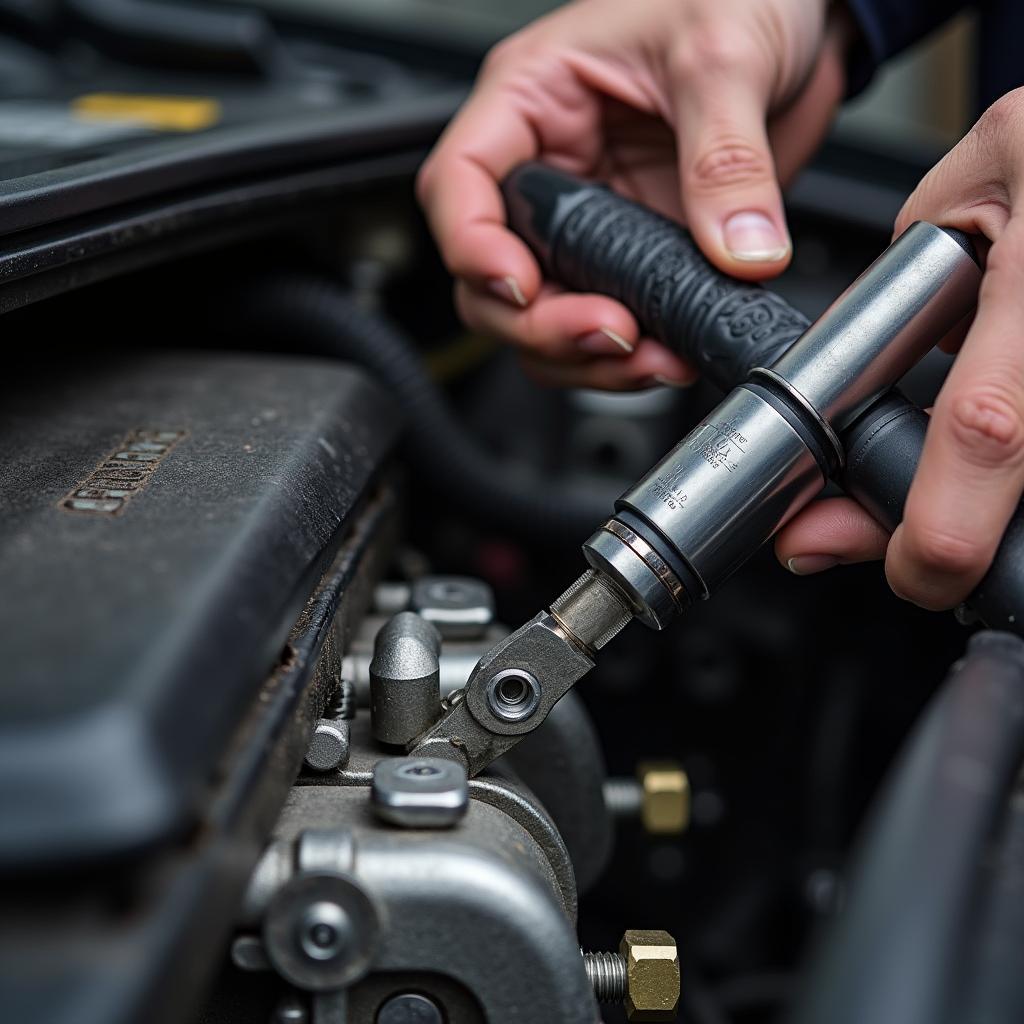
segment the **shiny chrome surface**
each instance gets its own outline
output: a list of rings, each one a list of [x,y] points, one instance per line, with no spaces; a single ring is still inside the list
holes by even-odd
[[[689,600],[678,580],[649,545],[630,531],[627,538],[609,531],[607,522],[584,545],[584,554],[589,564],[598,572],[612,579],[632,604],[636,614],[646,626],[659,630],[665,628],[688,604]]]
[[[773,370],[764,368],[755,368],[751,373],[754,382],[770,385],[776,394],[784,394],[791,408],[802,409],[827,443],[835,460],[835,466],[840,469],[845,465],[846,452],[838,435],[832,427],[807,400],[804,396]]]
[[[943,230],[926,222],[916,222],[881,255],[770,369],[789,384],[819,416],[839,431],[872,401],[897,382],[912,366],[975,306],[982,270],[958,243]]]
[[[824,477],[806,445],[790,424],[758,395],[738,387],[637,485],[622,498],[619,505],[636,512],[668,537],[701,581],[707,596],[824,485]]]

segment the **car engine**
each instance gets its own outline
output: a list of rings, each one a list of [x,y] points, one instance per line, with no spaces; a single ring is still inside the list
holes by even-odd
[[[421,742],[467,698],[474,672],[521,627],[580,576],[580,547],[627,489],[717,404],[711,384],[622,395],[544,392],[526,381],[510,355],[457,323],[443,269],[411,195],[414,171],[465,94],[480,42],[411,45],[394,34],[232,2],[165,16],[175,4],[66,1],[50,5],[0,4],[0,296],[7,361],[0,412],[0,1019],[42,1024],[580,1024],[681,1020],[699,1024],[926,1024],[1015,1020],[1024,1012],[1020,762],[1024,754],[1024,650],[1015,621],[987,631],[968,608],[956,620],[899,603],[874,565],[801,580],[783,573],[764,549],[664,633],[631,621],[579,685],[567,660],[551,670],[566,690],[537,729],[516,731],[535,705],[530,672],[498,672],[487,691],[514,738],[483,765],[453,755],[469,738]],[[789,195],[797,259],[777,289],[803,316],[816,317],[886,247],[891,219],[921,169],[887,153],[832,142]],[[906,396],[927,406],[949,365],[932,352],[899,382]]]

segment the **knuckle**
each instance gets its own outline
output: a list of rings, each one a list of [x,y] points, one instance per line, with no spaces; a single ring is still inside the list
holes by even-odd
[[[987,108],[978,122],[979,129],[1000,134],[1004,132],[1019,129],[1024,118],[1024,88],[1018,88],[1003,95]]]
[[[734,24],[712,21],[693,25],[674,48],[670,58],[670,68],[675,79],[684,83],[712,74],[734,71],[739,68],[745,68],[757,57],[756,46],[748,34],[736,31]]]
[[[415,195],[417,200],[421,206],[427,206],[432,189],[434,175],[433,168],[433,160],[429,158],[420,166],[417,172],[414,185]]]
[[[916,522],[909,518],[905,521],[905,543],[904,550],[910,571],[906,575],[906,596],[918,601],[928,593],[915,582],[923,574],[938,573],[957,576],[971,574],[983,569],[990,555],[986,545],[971,538],[951,533],[945,528],[926,522]]]
[[[985,264],[985,275],[982,281],[980,301],[996,300],[1001,293],[1014,294],[1024,283],[1024,230],[1008,230],[1003,232],[990,249]]]
[[[691,190],[699,192],[710,192],[769,181],[773,179],[773,166],[770,156],[761,149],[742,137],[726,135],[718,138],[697,156],[689,170],[687,184]]]
[[[521,45],[519,34],[513,34],[495,43],[486,53],[480,67],[481,76],[493,73],[500,70],[519,59],[522,43]]]
[[[971,388],[953,395],[948,404],[947,424],[949,432],[961,454],[971,464],[985,469],[1018,465],[1024,456],[1024,425],[1018,405],[1003,386],[976,384]]]

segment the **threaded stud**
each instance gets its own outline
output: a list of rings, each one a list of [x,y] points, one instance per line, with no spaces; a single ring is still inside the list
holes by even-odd
[[[355,718],[356,712],[356,697],[354,685],[351,680],[342,679],[336,691],[325,710],[323,717],[335,720],[350,720]]]
[[[627,993],[627,967],[625,959],[619,953],[595,952],[582,953],[587,976],[593,988],[598,1002],[604,1004],[619,1004],[625,1000]]]
[[[639,818],[643,807],[643,787],[637,780],[630,778],[613,777],[607,779],[603,785],[603,793],[607,809],[613,818],[620,819]]]

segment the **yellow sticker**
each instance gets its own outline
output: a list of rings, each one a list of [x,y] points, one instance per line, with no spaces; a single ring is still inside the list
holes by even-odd
[[[217,100],[201,97],[108,93],[93,93],[78,97],[71,102],[72,112],[80,119],[113,122],[132,122],[158,131],[192,132],[203,130],[217,123],[221,116],[221,106]]]

